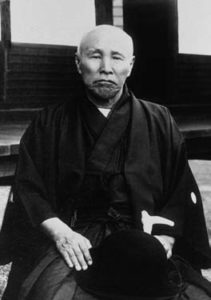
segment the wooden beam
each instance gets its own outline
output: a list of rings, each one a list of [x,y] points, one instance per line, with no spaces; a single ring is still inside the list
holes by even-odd
[[[111,0],[95,0],[96,19],[96,25],[105,24],[113,24],[113,1]]]

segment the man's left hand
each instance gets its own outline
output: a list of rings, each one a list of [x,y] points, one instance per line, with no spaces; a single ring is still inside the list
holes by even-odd
[[[168,260],[172,255],[172,250],[175,242],[175,238],[171,237],[172,236],[162,235],[154,235],[155,238],[158,239],[158,240],[163,246],[166,252]]]

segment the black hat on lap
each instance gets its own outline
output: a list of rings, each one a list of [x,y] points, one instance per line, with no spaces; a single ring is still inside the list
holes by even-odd
[[[171,262],[167,258],[164,248],[158,240],[152,236],[139,230],[123,230],[112,234],[103,241],[99,247],[91,249],[91,253],[93,260],[93,265],[85,271],[76,272],[75,277],[78,284],[82,289],[100,299],[114,300],[152,300],[177,299],[182,286],[181,278]]]

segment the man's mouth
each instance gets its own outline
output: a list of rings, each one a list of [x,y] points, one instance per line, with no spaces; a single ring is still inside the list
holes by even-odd
[[[116,85],[116,83],[114,81],[110,80],[101,79],[99,80],[94,81],[94,84],[99,85],[97,84],[102,85],[100,84],[105,85]]]

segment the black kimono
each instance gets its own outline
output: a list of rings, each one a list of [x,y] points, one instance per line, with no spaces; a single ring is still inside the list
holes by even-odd
[[[71,278],[70,271],[56,251],[53,244],[39,231],[39,224],[49,218],[57,216],[77,231],[88,237],[93,245],[98,245],[103,238],[112,232],[124,228],[139,228],[143,231],[143,225],[141,221],[141,211],[145,210],[151,215],[157,215],[173,220],[176,226],[154,225],[152,234],[172,236],[176,238],[173,254],[181,256],[197,268],[210,267],[210,252],[201,199],[198,189],[188,164],[183,139],[177,128],[174,121],[166,108],[155,104],[136,99],[126,88],[123,95],[110,114],[109,118],[105,118],[92,103],[87,100],[84,94],[79,95],[67,103],[54,106],[43,110],[30,126],[21,140],[19,160],[16,173],[16,179],[14,189],[14,197],[16,208],[20,215],[18,227],[18,247],[15,251],[14,265],[10,277],[5,299],[13,299],[8,289],[14,289],[14,277],[16,281],[17,290],[24,280],[20,299],[38,299],[45,294],[45,299],[59,299],[59,287],[66,277]],[[61,275],[61,280],[54,276],[55,286],[49,293],[44,291],[39,283],[50,278],[53,286],[51,272]],[[17,275],[24,260],[25,266],[17,281]],[[76,283],[70,279],[68,293],[70,299],[70,286]],[[63,293],[62,299],[66,299]]]

